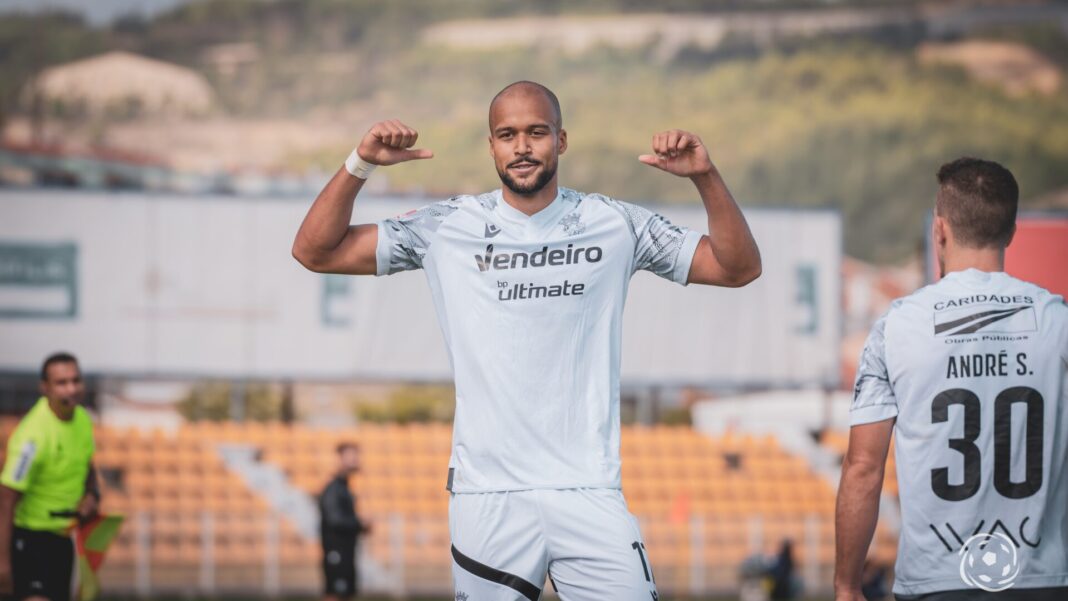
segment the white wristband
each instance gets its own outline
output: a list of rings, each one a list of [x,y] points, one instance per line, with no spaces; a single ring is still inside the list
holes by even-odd
[[[377,166],[364,160],[359,155],[357,149],[354,149],[345,162],[345,168],[350,174],[360,179],[366,180]]]

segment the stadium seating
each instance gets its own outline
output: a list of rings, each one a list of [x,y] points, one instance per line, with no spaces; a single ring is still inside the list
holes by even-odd
[[[318,543],[272,509],[270,500],[259,497],[227,468],[216,448],[221,443],[241,443],[259,448],[262,460],[282,468],[291,485],[313,496],[325,485],[335,467],[334,447],[341,441],[355,441],[362,447],[363,470],[353,479],[360,511],[374,526],[363,547],[368,560],[405,580],[405,591],[432,590],[449,580],[448,496],[444,489],[451,431],[448,425],[363,425],[350,431],[334,432],[280,424],[199,422],[185,425],[173,435],[98,427],[96,461],[104,476],[104,509],[126,515],[129,519],[105,566],[105,582],[131,582],[146,545],[153,581],[203,582],[204,562],[213,562],[214,588],[254,589],[262,584],[270,553],[275,553],[282,569],[281,585],[305,591],[317,587]],[[685,592],[695,581],[695,570],[704,584],[734,586],[740,561],[754,553],[773,554],[784,539],[794,540],[798,562],[826,580],[832,567],[834,491],[830,483],[813,472],[804,460],[785,451],[773,437],[730,434],[711,439],[685,427],[627,427],[622,430],[623,487],[632,512],[639,517],[661,589]],[[893,537],[880,531],[879,546],[892,557]],[[822,442],[835,450],[844,444],[840,434],[830,433]],[[5,441],[14,422],[0,422]],[[301,580],[286,579],[299,572]]]

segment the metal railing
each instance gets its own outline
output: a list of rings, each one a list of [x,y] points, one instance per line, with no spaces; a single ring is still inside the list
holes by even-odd
[[[186,517],[175,527],[175,517],[141,512],[130,515],[100,574],[105,592],[146,597],[163,594],[193,594],[205,596],[238,594],[267,597],[315,594],[322,590],[319,542],[299,535],[282,514],[270,513],[257,517],[208,512]],[[742,561],[772,555],[784,538],[793,539],[798,575],[808,593],[821,595],[830,589],[833,555],[830,518],[813,515],[787,519],[696,514],[682,519],[665,516],[639,516],[658,587],[663,594],[695,596],[738,593]],[[401,597],[412,595],[449,595],[451,590],[451,560],[445,516],[410,516],[394,513],[368,516],[373,526],[372,534],[361,543],[358,558],[362,592]],[[244,525],[235,529],[235,520]]]

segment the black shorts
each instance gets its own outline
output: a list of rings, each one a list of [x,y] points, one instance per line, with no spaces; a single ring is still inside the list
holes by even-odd
[[[355,561],[355,545],[340,544],[328,546],[324,545],[323,550],[324,594],[344,598],[352,598],[357,592],[358,582]]]
[[[11,551],[11,564],[13,576],[14,594],[12,598],[18,601],[29,597],[38,596],[47,598],[51,601],[70,601],[72,576],[75,556],[73,541],[69,536],[63,536],[48,532],[30,530],[15,527],[12,534]]]
[[[957,590],[915,595],[894,595],[898,601],[1003,601],[1063,601],[1068,599],[1068,587],[1058,587],[1054,588],[1022,589],[1011,588],[998,592],[988,592],[976,589]]]

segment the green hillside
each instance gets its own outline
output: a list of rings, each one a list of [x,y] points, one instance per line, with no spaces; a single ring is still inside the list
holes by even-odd
[[[361,123],[377,118],[399,118],[418,128],[437,159],[383,171],[392,190],[436,194],[479,190],[498,185],[486,149],[485,105],[498,88],[517,79],[535,79],[552,87],[561,98],[571,146],[561,165],[564,184],[635,200],[694,201],[691,187],[636,162],[657,130],[676,127],[698,131],[744,205],[840,207],[846,220],[846,252],[866,260],[898,261],[916,250],[934,191],[934,173],[942,162],[967,153],[1002,161],[1018,175],[1026,202],[1068,185],[1068,93],[1010,95],[995,84],[975,82],[961,68],[921,65],[916,53],[926,34],[910,27],[770,43],[731,37],[713,51],[686,48],[665,60],[652,45],[627,49],[600,47],[578,54],[539,48],[474,51],[428,45],[419,39],[422,28],[446,19],[510,16],[528,9],[514,3],[470,2],[325,0],[318,2],[228,0],[190,4],[149,22],[125,20],[108,29],[89,29],[66,16],[0,17],[0,101],[6,115],[27,111],[17,92],[35,68],[112,48],[122,48],[197,68],[210,78],[221,99],[223,116],[243,119],[357,113]],[[975,39],[1006,39],[1034,47],[1063,69],[1068,60],[1068,42],[1057,28],[1007,26],[968,34]],[[204,63],[204,49],[234,41],[254,45],[260,58],[233,77],[221,77]],[[641,10],[648,5],[621,0],[541,4],[538,11],[601,13]],[[290,156],[289,167],[335,168],[351,148],[334,146]],[[677,0],[671,10],[738,8],[739,3]],[[766,7],[808,7],[817,3],[779,2]]]
[[[439,158],[388,172],[397,189],[442,192],[488,188],[498,183],[486,153],[486,102],[498,88],[514,79],[529,78],[544,82],[557,91],[563,103],[571,148],[562,162],[563,181],[571,186],[632,199],[693,201],[692,187],[637,164],[636,155],[645,150],[654,131],[677,126],[700,133],[741,202],[754,205],[839,207],[846,218],[846,252],[859,257],[885,261],[898,260],[916,248],[935,189],[934,173],[942,162],[961,155],[977,155],[1005,162],[1019,177],[1026,198],[1068,185],[1068,100],[1065,96],[1013,98],[988,85],[972,82],[960,69],[920,67],[910,54],[862,41],[714,62],[706,66],[664,67],[641,56],[604,52],[576,59],[512,52],[484,55],[423,50],[409,53],[382,77],[372,97],[382,116],[406,119],[422,131],[421,143],[433,149]],[[346,149],[336,147],[310,158],[324,167],[335,165]]]

